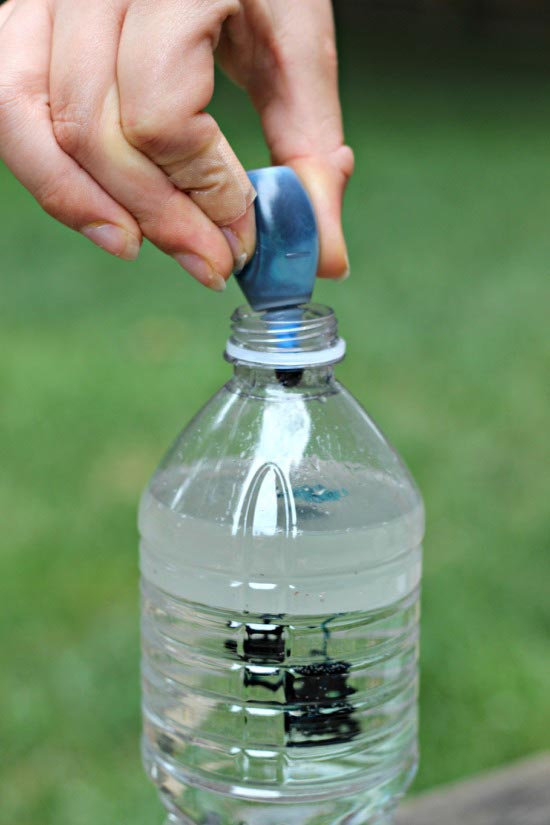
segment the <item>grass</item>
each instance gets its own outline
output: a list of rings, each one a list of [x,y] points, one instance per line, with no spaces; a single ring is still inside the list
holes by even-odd
[[[366,60],[351,50],[344,57],[344,97],[348,139],[357,152],[357,170],[345,208],[353,275],[345,284],[320,284],[316,298],[335,306],[350,350],[339,376],[376,417],[407,460],[424,493],[428,515],[423,611],[421,768],[416,789],[477,772],[549,746],[548,637],[550,622],[547,576],[550,527],[549,383],[550,341],[548,334],[549,279],[550,103],[547,75],[524,68],[515,70],[512,59],[468,62],[463,54],[437,64],[374,53]],[[222,296],[208,294],[152,248],[145,248],[136,266],[114,261],[44,215],[5,170],[0,168],[0,387],[2,551],[0,555],[0,622],[2,652],[0,739],[4,748],[0,781],[0,820],[25,825],[149,825],[162,819],[156,796],[143,777],[139,761],[138,617],[135,512],[138,495],[166,446],[200,404],[229,376],[221,356],[229,314],[240,298],[234,285]],[[267,162],[255,119],[239,94],[224,88],[214,108],[247,167]]]

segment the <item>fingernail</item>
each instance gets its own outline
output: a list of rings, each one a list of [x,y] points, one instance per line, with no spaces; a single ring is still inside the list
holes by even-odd
[[[205,286],[215,291],[222,292],[226,287],[226,283],[223,277],[219,273],[215,272],[209,263],[203,258],[197,255],[190,253],[177,254],[172,257],[193,277]]]
[[[242,241],[230,227],[221,227],[221,230],[225,237],[231,249],[234,259],[233,274],[239,274],[245,266],[247,259],[247,254],[244,248]]]
[[[81,229],[81,233],[99,247],[103,249],[111,254],[129,261],[135,260],[138,256],[141,244],[138,238],[121,227],[108,223],[97,222],[88,225]]]
[[[339,281],[343,281],[347,280],[350,276],[350,268],[349,259],[347,253],[345,253],[345,260],[346,268],[341,275],[340,275],[334,280]]]
[[[221,227],[221,229],[232,251],[235,263],[233,271],[238,274],[243,268],[247,261],[251,259],[254,253],[256,244],[256,226],[254,205],[251,205],[244,214],[230,225]]]
[[[348,268],[340,275],[334,280],[339,281],[343,281],[347,280],[350,276],[350,272],[349,263],[348,264]]]

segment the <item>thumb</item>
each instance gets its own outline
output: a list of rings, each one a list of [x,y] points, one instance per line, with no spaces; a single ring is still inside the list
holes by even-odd
[[[291,166],[301,179],[312,201],[318,224],[320,240],[320,257],[318,275],[325,278],[344,279],[349,275],[349,263],[346,244],[343,233],[341,218],[343,198],[347,183],[353,171],[354,159],[352,150],[346,146],[342,146],[328,154],[288,159],[287,165]]]
[[[301,178],[311,197],[316,214],[320,233],[320,256],[318,276],[338,279],[346,275],[349,267],[346,247],[341,224],[342,201],[347,182],[353,170],[353,153],[344,143],[338,88],[336,47],[331,0],[279,0],[269,6],[269,14],[261,12],[263,5],[254,0],[242,0],[242,13],[232,20],[229,34],[233,47],[230,60],[225,59],[233,76],[245,85],[259,113],[273,163],[291,166]],[[245,44],[253,42],[248,65],[244,62]]]

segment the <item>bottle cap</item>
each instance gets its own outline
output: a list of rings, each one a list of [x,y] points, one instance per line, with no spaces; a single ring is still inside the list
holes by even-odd
[[[257,244],[254,256],[236,278],[252,310],[260,314],[260,318],[249,318],[238,311],[234,317],[245,330],[248,322],[251,326],[251,341],[242,341],[240,333],[234,333],[227,343],[226,356],[230,361],[240,361],[289,370],[332,364],[342,359],[345,353],[345,342],[337,336],[335,320],[333,336],[314,335],[319,325],[319,332],[326,323],[324,309],[309,306],[314,288],[319,256],[319,238],[313,206],[300,180],[294,171],[288,167],[273,167],[251,171],[248,175],[257,193],[255,204],[257,231]]]
[[[319,243],[315,214],[310,200],[296,173],[289,167],[280,166],[250,171],[248,175],[257,193],[255,208],[257,231],[257,244],[255,254],[236,278],[250,306],[255,310],[269,310],[289,308],[308,303],[313,293],[319,256]]]

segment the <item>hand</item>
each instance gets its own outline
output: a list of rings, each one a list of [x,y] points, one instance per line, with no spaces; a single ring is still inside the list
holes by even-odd
[[[254,192],[243,169],[214,119],[204,111],[213,93],[215,51],[228,75],[247,89],[260,114],[274,163],[290,164],[302,178],[314,202],[321,234],[320,277],[342,277],[348,266],[340,219],[342,195],[353,166],[352,151],[343,145],[332,16],[329,0],[78,0],[11,0],[0,7],[0,156],[48,213],[112,253],[129,260],[137,257],[143,236],[174,258],[199,281],[214,289],[222,289],[228,276],[252,255],[255,243]]]

